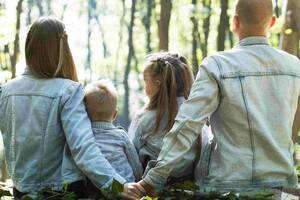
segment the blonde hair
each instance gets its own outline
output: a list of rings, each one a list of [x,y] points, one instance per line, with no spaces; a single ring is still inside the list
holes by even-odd
[[[237,0],[236,3],[236,13],[240,18],[240,22],[249,27],[265,28],[266,25],[268,25],[270,19],[272,18],[273,14],[273,7],[272,0]]]
[[[187,61],[184,57],[177,54],[173,54],[168,52],[162,52],[158,53],[150,54],[147,58],[146,67],[143,73],[148,73],[152,80],[159,80],[161,83],[160,87],[156,94],[150,97],[150,101],[146,108],[148,110],[157,110],[156,122],[156,126],[155,130],[158,130],[160,126],[160,122],[163,118],[166,113],[168,117],[167,127],[165,127],[165,131],[169,131],[173,125],[178,111],[177,97],[183,97],[186,99],[188,98],[194,79],[194,77],[190,67],[189,66]]]
[[[117,91],[116,89],[110,80],[106,79],[102,80],[101,80],[88,84],[85,88],[85,98],[86,108],[89,116],[92,121],[102,121],[111,120],[117,108]]]

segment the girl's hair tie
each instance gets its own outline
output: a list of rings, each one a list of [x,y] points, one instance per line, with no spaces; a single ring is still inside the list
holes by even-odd
[[[63,39],[67,39],[67,35],[64,31],[61,35],[60,33],[60,38]]]

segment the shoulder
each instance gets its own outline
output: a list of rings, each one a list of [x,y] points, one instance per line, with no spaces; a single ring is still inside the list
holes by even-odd
[[[148,111],[150,110],[144,110],[140,112],[134,117],[134,118],[133,122],[143,127],[144,126],[148,125],[156,121],[155,119],[156,119],[157,112],[154,110]]]
[[[273,48],[275,52],[276,52],[282,56],[289,59],[294,62],[298,64],[299,66],[300,62],[300,61],[298,57],[287,52],[280,49],[274,48]]]
[[[151,111],[143,110],[143,111],[138,113],[132,121],[129,128],[128,133],[129,137],[132,139],[133,139],[148,132],[154,131],[152,130],[154,129],[156,122],[156,111]]]

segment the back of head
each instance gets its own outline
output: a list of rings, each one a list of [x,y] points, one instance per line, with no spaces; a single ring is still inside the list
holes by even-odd
[[[273,15],[273,7],[272,0],[237,0],[236,7],[236,15],[239,17],[241,25],[242,26],[246,27],[244,28],[255,29],[263,29],[267,27]]]
[[[42,17],[35,21],[31,26],[26,38],[25,51],[26,63],[30,70],[36,77],[41,78],[52,78],[57,77],[70,79],[74,81],[78,81],[75,65],[72,56],[68,43],[64,24],[60,21],[54,18],[48,17]]]
[[[117,93],[116,89],[113,85],[109,80],[101,80],[88,84],[85,88],[85,102],[87,110],[89,116],[92,121],[112,121],[116,112],[117,102]]]
[[[192,84],[194,79],[193,74],[189,66],[187,61],[184,57],[177,54],[173,54],[168,52],[161,52],[159,53],[150,54],[147,59],[146,66],[144,73],[146,73],[150,76],[152,80],[160,82],[160,87],[156,94],[150,97],[150,101],[147,107],[148,110],[157,110],[157,125],[156,129],[159,129],[160,122],[164,115],[168,112],[168,121],[166,129],[169,130],[172,126],[174,122],[175,116],[177,115],[178,109],[177,97],[183,97],[186,99],[188,98]]]

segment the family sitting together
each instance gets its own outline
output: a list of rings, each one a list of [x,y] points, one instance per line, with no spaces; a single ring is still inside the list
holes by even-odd
[[[114,179],[125,186],[121,197],[125,199],[138,199],[146,195],[154,196],[167,184],[187,180],[196,181],[200,191],[247,191],[264,188],[296,187],[298,182],[293,159],[293,144],[300,128],[300,62],[298,58],[280,50],[273,48],[268,44],[267,33],[275,22],[272,0],[237,0],[233,22],[234,31],[239,39],[239,43],[231,50],[219,52],[204,59],[201,65],[195,81],[187,60],[178,54],[168,52],[152,53],[146,59],[143,73],[145,89],[149,102],[131,123],[128,133],[121,128],[116,127],[113,123],[117,115],[117,90],[109,80],[94,81],[83,88],[79,82],[63,23],[56,19],[47,17],[39,19],[33,23],[26,38],[25,53],[27,68],[22,75],[0,86],[0,129],[3,135],[7,168],[14,184],[13,195],[17,200],[29,193],[37,192],[49,187],[56,192],[62,191],[64,184],[68,183],[67,189],[79,198],[101,198],[103,189],[110,189]]]

